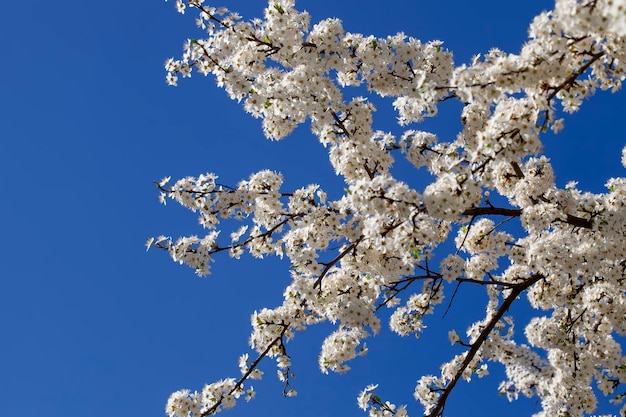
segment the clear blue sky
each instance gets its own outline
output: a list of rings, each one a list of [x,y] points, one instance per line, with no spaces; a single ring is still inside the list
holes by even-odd
[[[169,56],[179,56],[184,39],[199,36],[191,15],[177,15],[173,4],[159,0],[35,1],[5,3],[0,18],[1,65],[0,70],[0,174],[4,190],[0,207],[0,417],[161,417],[169,393],[180,388],[200,389],[203,383],[230,376],[238,377],[237,357],[248,350],[249,316],[255,309],[278,304],[289,277],[286,264],[272,259],[264,261],[217,259],[211,277],[200,279],[158,251],[145,252],[144,243],[149,236],[201,233],[193,214],[172,204],[160,205],[152,181],[170,175],[175,178],[212,171],[230,184],[259,169],[282,170],[291,189],[317,181],[332,189],[342,189],[323,152],[305,126],[282,143],[263,140],[260,125],[216,87],[213,80],[197,76],[175,88],[165,85],[163,63]],[[300,396],[283,400],[272,362],[264,365],[266,379],[257,385],[258,399],[227,412],[232,416],[366,416],[356,407],[357,392],[369,383],[381,383],[380,393],[391,401],[408,404],[413,417],[422,412],[411,396],[415,382],[424,372],[438,372],[439,363],[456,353],[445,339],[447,324],[464,317],[482,318],[481,303],[455,303],[445,325],[436,326],[441,314],[433,316],[422,340],[401,339],[384,330],[380,338],[369,341],[370,354],[354,362],[351,374],[324,376],[317,369],[317,356],[326,327],[298,336],[290,346],[297,378],[293,382]],[[314,22],[333,15],[342,19],[347,30],[386,35],[401,31],[423,40],[441,39],[455,54],[458,65],[494,46],[516,53],[524,40],[531,17],[553,4],[549,1],[352,1],[301,0],[297,7],[311,11]],[[546,151],[555,164],[558,184],[577,179],[582,187],[599,192],[608,176],[624,176],[618,156],[625,141],[626,95],[599,93],[575,115],[567,118],[564,133],[548,139]],[[462,383],[447,407],[448,415],[525,416],[539,410],[535,400],[510,404],[496,394],[498,366],[492,365],[493,376],[470,385]],[[445,137],[458,129],[458,113],[443,110],[441,119],[427,126]],[[229,2],[248,19],[259,15],[264,1]],[[390,130],[393,113],[382,108],[375,114],[377,127]]]

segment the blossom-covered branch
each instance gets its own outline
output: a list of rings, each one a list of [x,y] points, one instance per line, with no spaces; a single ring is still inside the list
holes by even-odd
[[[626,333],[626,178],[608,178],[606,193],[581,191],[575,182],[558,188],[550,159],[542,153],[542,133],[563,130],[562,112],[573,113],[598,90],[619,90],[626,75],[626,3],[622,0],[556,0],[554,10],[541,13],[530,24],[528,40],[517,54],[494,49],[458,66],[440,41],[421,42],[402,33],[382,38],[345,31],[340,20],[332,18],[312,24],[308,13],[297,10],[294,0],[270,0],[263,17],[245,21],[237,13],[205,4],[204,0],[176,0],[178,12],[196,9],[203,38],[187,40],[181,59],[166,60],[167,82],[172,85],[195,72],[216,77],[217,83],[252,116],[261,119],[266,138],[283,139],[305,122],[328,152],[333,171],[342,178],[343,193],[333,200],[316,183],[288,192],[282,191],[282,174],[269,170],[258,171],[235,186],[220,185],[214,173],[157,183],[162,203],[171,199],[197,213],[206,236],[150,238],[147,246],[165,249],[175,261],[189,265],[200,275],[208,275],[214,256],[226,251],[236,260],[246,252],[260,258],[271,254],[289,259],[291,267],[282,305],[253,313],[251,343],[259,356],[249,367],[246,355],[240,363],[243,377],[210,384],[199,394],[184,390],[172,394],[166,411],[173,417],[206,416],[233,405],[247,380],[257,378],[260,359],[276,357],[285,395],[296,395],[288,380],[292,374],[285,345],[298,332],[325,321],[336,326],[322,344],[319,361],[321,372],[349,371],[349,361],[368,352],[364,340],[380,332],[383,307],[391,309],[389,328],[400,336],[425,334],[425,321],[452,290],[451,305],[460,286],[473,285],[486,292],[485,317],[468,327],[465,339],[451,328],[449,341],[468,349],[441,366],[441,375],[420,377],[414,394],[429,416],[441,416],[458,380],[487,375],[487,361],[501,363],[507,376],[500,389],[511,401],[521,395],[539,397],[543,416],[580,416],[594,411],[601,395],[620,404],[626,380],[626,365],[618,337]],[[462,104],[459,134],[443,141],[435,133],[417,129],[423,118],[436,116],[440,104],[453,99]],[[375,107],[369,97],[344,98],[346,87],[365,86],[368,94],[392,98],[399,123],[396,134],[373,129]],[[359,395],[359,406],[373,416],[407,416],[407,408],[380,399],[371,384]],[[525,343],[514,337],[515,319],[505,313],[524,295],[534,312],[524,329]],[[415,167],[415,177],[401,180],[392,168],[397,158],[404,158]],[[231,241],[223,242],[219,233],[229,229]],[[230,233],[230,220],[243,223]],[[414,178],[428,179],[425,186]]]

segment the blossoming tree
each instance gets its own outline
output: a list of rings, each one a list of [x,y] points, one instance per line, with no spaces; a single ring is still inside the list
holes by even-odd
[[[171,395],[165,410],[171,416],[207,416],[255,396],[251,382],[262,377],[259,365],[265,358],[275,358],[286,396],[294,396],[288,341],[309,326],[326,321],[336,325],[320,347],[319,366],[323,372],[345,372],[348,361],[367,352],[363,340],[380,332],[382,310],[392,308],[388,326],[399,335],[420,335],[425,318],[443,304],[445,290],[461,286],[477,286],[487,294],[484,317],[461,334],[451,328],[448,338],[464,350],[441,366],[440,374],[421,376],[413,391],[426,416],[440,416],[458,381],[486,375],[488,361],[501,363],[507,374],[499,389],[512,400],[521,395],[540,398],[543,416],[578,416],[595,411],[599,395],[619,404],[625,394],[626,364],[619,341],[626,332],[626,178],[609,178],[606,193],[596,194],[579,190],[574,182],[558,189],[550,161],[542,154],[541,133],[561,131],[560,111],[573,112],[597,90],[620,90],[626,63],[626,2],[622,0],[557,0],[553,11],[539,14],[530,25],[528,41],[517,55],[494,50],[458,67],[439,41],[425,43],[401,34],[382,38],[345,32],[339,19],[327,19],[312,25],[308,14],[295,8],[294,0],[270,0],[263,18],[244,20],[236,13],[204,4],[204,0],[177,0],[178,12],[198,12],[197,25],[206,31],[205,39],[188,39],[181,58],[166,61],[167,81],[172,85],[195,72],[216,77],[218,85],[255,117],[261,118],[266,138],[283,139],[305,120],[328,153],[334,171],[345,180],[343,196],[332,200],[317,184],[294,190],[283,190],[281,173],[261,170],[235,186],[220,184],[215,173],[157,183],[163,203],[169,198],[196,212],[207,234],[173,239],[162,236],[148,240],[148,246],[166,250],[174,260],[191,266],[200,275],[208,275],[213,257],[222,251],[237,259],[246,252],[256,257],[275,255],[290,259],[290,279],[282,305],[253,313],[250,343],[256,353],[240,357],[240,376],[208,384],[198,391],[182,390]],[[393,98],[402,134],[395,136],[372,128],[374,106],[364,97],[344,98],[347,86],[365,86],[369,94]],[[439,103],[449,100],[461,102],[463,128],[453,140],[443,141],[434,133],[416,129],[424,118],[436,116]],[[357,403],[372,416],[407,416],[407,408],[381,400],[372,384],[361,392]],[[422,189],[395,177],[390,168],[397,158],[404,158],[433,181]],[[514,318],[506,313],[522,296],[528,299],[535,315],[524,328],[525,344],[514,338]],[[243,224],[227,238],[220,236],[221,221],[232,220]]]

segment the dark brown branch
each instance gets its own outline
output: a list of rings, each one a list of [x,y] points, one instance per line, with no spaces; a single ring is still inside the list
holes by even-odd
[[[361,237],[351,244],[345,249],[336,257],[330,262],[326,263],[320,275],[316,280],[313,286],[314,289],[318,287],[321,292],[321,284],[323,279],[331,268],[337,263],[346,255],[351,251],[357,247],[358,245],[364,238],[362,235]]]
[[[524,291],[543,278],[542,274],[535,274],[525,281],[512,287],[511,293],[505,299],[491,318],[476,340],[472,343],[470,348],[455,375],[448,383],[442,391],[441,395],[438,399],[436,405],[427,417],[437,417],[441,416],[447,399],[458,381],[462,376],[465,370],[473,360],[497,324],[508,310],[515,299]]]
[[[515,217],[519,217],[522,213],[522,209],[505,208],[488,206],[489,207],[476,207],[468,209],[463,212],[463,215],[470,216],[493,215],[497,215]]]
[[[455,279],[459,283],[465,282],[478,284],[483,285],[493,285],[500,286],[508,288],[514,288],[520,285],[518,283],[514,283],[495,280],[491,279],[492,280],[482,280],[466,278],[459,278],[461,277]]]
[[[417,276],[412,276],[401,279],[393,282],[386,286],[387,290],[385,290],[393,293],[388,297],[374,309],[376,312],[385,306],[394,299],[401,293],[409,288],[414,282],[428,279],[435,280],[441,280],[441,274],[436,273],[428,271],[427,275]]]
[[[282,329],[280,333],[265,349],[255,360],[248,369],[243,375],[236,383],[234,387],[229,391],[229,396],[239,390],[245,381],[258,366],[260,362],[278,342],[282,342],[282,340],[286,332],[289,328],[289,325],[283,323],[281,324],[274,324],[272,325],[282,326]],[[215,414],[222,402],[224,397],[222,396],[213,406],[198,416],[202,417],[206,417],[210,415]]]
[[[605,50],[595,54],[591,54],[591,59],[588,61],[577,70],[575,71],[559,85],[554,87],[547,87],[553,91],[547,96],[547,101],[548,103],[562,90],[569,86],[573,85],[578,77],[584,73],[592,64],[606,54]]]
[[[461,215],[468,216],[495,215],[514,217],[519,217],[522,213],[522,209],[495,207],[487,206],[489,207],[476,207],[465,210]],[[593,220],[566,214],[566,219],[556,219],[559,221],[567,223],[579,228],[591,229],[593,225]]]
[[[574,216],[567,214],[566,223],[572,224],[574,226],[589,229],[593,228],[592,227],[592,220],[590,219],[586,219]]]
[[[349,132],[344,124],[344,122],[347,118],[346,116],[346,118],[342,120],[338,115],[336,112],[331,110],[330,113],[334,120],[335,120],[335,124],[346,137],[351,137],[350,132]]]

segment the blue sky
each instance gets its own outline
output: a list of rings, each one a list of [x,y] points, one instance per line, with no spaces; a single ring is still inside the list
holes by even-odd
[[[208,79],[199,76],[181,81],[176,89],[165,85],[164,60],[179,55],[185,38],[200,37],[191,15],[177,15],[173,4],[157,0],[89,2],[73,0],[57,1],[6,2],[0,16],[0,43],[4,63],[0,69],[0,174],[3,181],[0,252],[0,416],[15,417],[47,416],[132,417],[161,416],[169,393],[180,388],[200,389],[204,383],[239,374],[236,358],[247,350],[250,314],[256,309],[278,304],[289,277],[287,265],[273,258],[265,261],[217,259],[211,277],[200,279],[158,251],[145,252],[145,238],[161,234],[176,236],[201,232],[193,214],[171,203],[164,208],[151,181],[216,171],[224,183],[233,183],[265,167],[283,172],[289,189],[318,181],[331,191],[343,188],[306,126],[281,143],[263,140],[259,121],[247,115]],[[406,405],[415,417],[422,411],[411,395],[416,380],[425,372],[437,372],[439,364],[456,353],[444,339],[449,323],[463,330],[463,319],[481,319],[481,304],[470,300],[456,304],[443,325],[433,316],[422,340],[401,339],[384,330],[380,338],[369,341],[370,353],[352,364],[354,370],[346,375],[322,375],[317,369],[317,355],[327,326],[298,336],[291,345],[298,398],[283,400],[272,362],[262,366],[267,378],[256,386],[258,398],[227,413],[232,416],[297,416],[366,415],[356,408],[357,392],[369,383],[380,383],[382,397]],[[346,30],[385,35],[401,31],[423,40],[440,39],[455,53],[457,65],[494,46],[516,53],[521,48],[531,17],[553,4],[549,1],[516,2],[486,1],[301,1],[297,7],[311,11],[314,21],[333,16],[343,19]],[[546,152],[554,162],[558,184],[577,179],[581,187],[599,192],[608,177],[625,175],[618,156],[626,139],[622,122],[626,109],[625,94],[599,93],[572,117],[567,117],[564,133],[547,139]],[[447,407],[448,415],[525,416],[539,410],[535,399],[511,404],[497,396],[498,372],[494,364],[491,378],[460,386]],[[445,137],[459,128],[458,110],[450,106],[426,127]],[[259,15],[264,1],[226,3],[248,19]],[[380,129],[393,130],[393,114],[381,100],[375,122]]]

